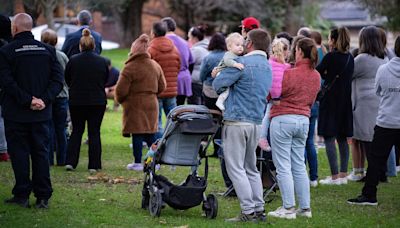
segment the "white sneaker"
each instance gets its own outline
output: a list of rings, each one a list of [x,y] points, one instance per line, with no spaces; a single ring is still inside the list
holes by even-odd
[[[268,216],[280,218],[291,219],[296,219],[296,212],[294,208],[288,209],[286,209],[282,206],[273,211],[269,212],[268,211]]]
[[[318,181],[316,180],[312,181],[310,181],[310,186],[313,187],[317,187],[318,185]]]
[[[127,169],[130,170],[139,171],[143,171],[143,164],[141,163],[131,163],[127,165]]]
[[[73,171],[74,169],[72,165],[66,165],[65,168],[67,171]]]
[[[399,172],[400,172],[400,166],[396,166],[396,171]]]
[[[299,216],[310,218],[312,218],[312,214],[311,209],[300,209],[300,208],[296,210],[296,215]]]
[[[347,176],[347,180],[352,181],[358,181],[362,179],[363,177],[363,175],[361,174],[356,174],[354,171],[352,172]]]
[[[348,184],[348,180],[347,177],[342,177],[344,178],[337,178],[340,180],[341,184],[341,185]]]
[[[342,183],[342,179],[344,178],[338,178],[334,180],[333,180],[331,176],[327,177],[326,178],[319,181],[320,184],[325,185],[341,185]]]

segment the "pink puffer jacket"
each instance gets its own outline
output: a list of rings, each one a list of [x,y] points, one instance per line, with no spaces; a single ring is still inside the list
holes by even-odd
[[[271,99],[278,98],[281,96],[282,87],[282,83],[284,71],[290,68],[291,67],[290,64],[287,63],[283,64],[277,61],[278,60],[274,57],[271,57],[269,60],[272,70],[272,86],[270,91]]]

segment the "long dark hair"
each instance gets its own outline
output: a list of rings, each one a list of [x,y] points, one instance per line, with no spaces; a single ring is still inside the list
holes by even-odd
[[[368,54],[372,56],[376,56],[383,59],[385,56],[385,48],[382,41],[382,36],[381,32],[377,27],[373,26],[368,26],[363,28],[360,32],[359,37],[359,54],[364,53]]]

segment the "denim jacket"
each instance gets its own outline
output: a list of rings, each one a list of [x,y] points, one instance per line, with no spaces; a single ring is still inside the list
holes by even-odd
[[[266,98],[272,85],[272,73],[270,65],[267,60],[265,52],[256,50],[236,60],[245,66],[243,70],[231,67],[223,69],[219,75],[213,80],[213,86],[218,94],[222,93],[227,87],[231,90],[225,104],[226,109],[224,113],[224,120],[240,122],[247,122],[257,124],[261,124],[266,106]]]
[[[224,55],[225,52],[221,50],[216,50],[211,52],[203,59],[200,70],[200,80],[206,85],[211,86],[214,79],[211,75],[211,73],[214,67],[216,67],[222,59]]]

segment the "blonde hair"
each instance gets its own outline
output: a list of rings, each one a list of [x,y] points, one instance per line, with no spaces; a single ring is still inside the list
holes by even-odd
[[[236,32],[234,33],[232,33],[228,35],[225,41],[226,41],[227,48],[229,49],[230,45],[235,41],[237,40],[241,40],[243,44],[244,40],[244,39],[242,35]]]
[[[79,43],[81,52],[84,51],[90,50],[94,50],[95,48],[95,44],[94,39],[89,29],[85,28],[82,32],[82,36]]]
[[[272,56],[276,58],[277,58],[280,63],[285,63],[285,56],[284,51],[287,50],[288,50],[288,46],[284,39],[280,38],[277,38],[273,40],[272,45]]]

